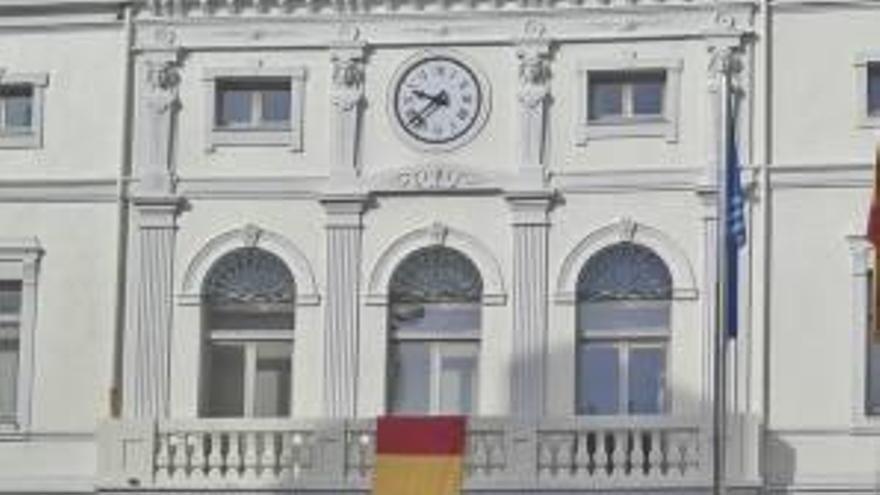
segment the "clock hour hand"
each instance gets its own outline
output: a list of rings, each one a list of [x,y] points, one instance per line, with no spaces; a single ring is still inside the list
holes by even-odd
[[[416,90],[412,92],[418,96],[417,92],[422,94],[426,98],[430,100],[421,110],[416,113],[408,120],[407,125],[415,125],[419,126],[424,124],[427,117],[434,113],[440,106],[448,106],[449,103],[448,96],[445,90],[442,91],[436,95],[432,96],[419,90]]]
[[[435,95],[431,95],[421,90],[417,89],[412,92],[416,97],[423,99],[428,99],[433,103],[437,105],[444,106],[448,106],[449,102],[448,95],[445,90],[441,90],[440,92]]]

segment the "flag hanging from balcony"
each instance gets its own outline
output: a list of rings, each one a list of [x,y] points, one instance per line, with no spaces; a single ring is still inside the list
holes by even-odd
[[[459,495],[461,490],[466,418],[457,416],[431,417],[412,417],[388,416],[377,419],[376,460],[372,495]]]
[[[726,208],[725,243],[724,249],[726,266],[725,271],[725,319],[727,337],[736,338],[738,330],[738,306],[739,252],[746,244],[746,230],[744,216],[744,195],[741,180],[741,168],[739,162],[736,138],[736,117],[733,93],[729,91],[726,129],[727,145],[725,178],[724,207]]]
[[[873,190],[867,229],[867,237],[874,248],[874,258],[873,283],[871,289],[871,310],[869,314],[872,315],[871,320],[869,323],[874,342],[880,342],[880,308],[880,280],[877,269],[880,265],[880,145],[878,145],[875,151]]]

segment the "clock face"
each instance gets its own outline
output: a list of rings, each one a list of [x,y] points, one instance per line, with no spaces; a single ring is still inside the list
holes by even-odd
[[[393,114],[397,124],[408,136],[423,144],[432,145],[461,143],[477,131],[485,114],[482,86],[479,79],[473,70],[458,60],[449,56],[439,55],[422,58],[405,69],[397,80],[392,96]]]

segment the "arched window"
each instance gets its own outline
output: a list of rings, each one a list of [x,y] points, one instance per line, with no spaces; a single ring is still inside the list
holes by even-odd
[[[293,277],[284,262],[274,254],[259,248],[240,248],[223,256],[212,266],[205,279],[202,295],[205,347],[203,360],[202,415],[220,417],[289,416],[292,395],[291,362],[293,347],[295,284]]]
[[[577,285],[577,330],[578,334],[576,396],[576,413],[581,414],[658,414],[666,411],[665,377],[667,349],[670,331],[672,284],[670,272],[661,258],[650,249],[638,244],[624,242],[604,248],[590,258],[580,272]]]
[[[453,249],[437,246],[418,250],[403,260],[392,275],[389,289],[390,301],[388,319],[389,342],[388,371],[389,409],[394,413],[415,413],[424,414],[447,413],[469,414],[475,411],[478,389],[478,364],[481,318],[482,279],[474,264],[465,256]]]

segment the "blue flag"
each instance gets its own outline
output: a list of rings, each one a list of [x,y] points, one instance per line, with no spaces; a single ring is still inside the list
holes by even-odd
[[[744,195],[741,180],[741,168],[739,163],[736,140],[733,99],[731,95],[726,125],[727,129],[727,149],[725,177],[724,206],[726,210],[725,240],[724,253],[726,266],[725,273],[725,320],[727,336],[733,338],[737,337],[738,325],[738,295],[739,251],[746,245],[746,231],[744,215]]]

